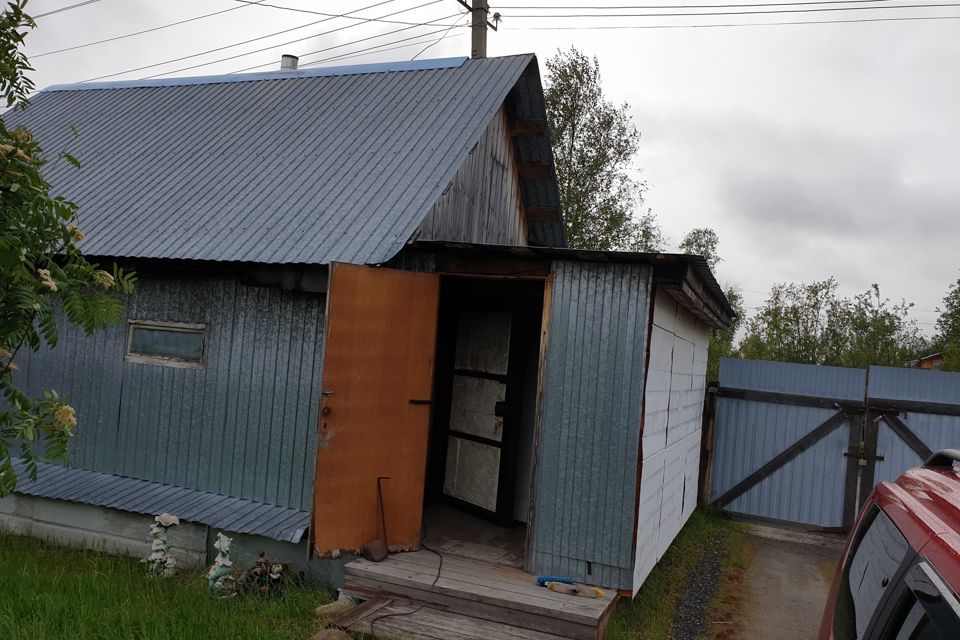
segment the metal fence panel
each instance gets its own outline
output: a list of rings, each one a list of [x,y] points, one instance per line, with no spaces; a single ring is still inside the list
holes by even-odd
[[[862,402],[867,374],[861,370],[788,363],[723,359],[720,370],[720,388],[753,391],[765,399],[718,397],[716,412],[712,470],[709,498],[714,503],[780,455],[790,450],[838,413],[838,407],[803,405],[806,398],[813,400],[825,398]],[[847,464],[844,454],[850,441],[850,420],[845,421],[722,506],[733,512],[830,528],[844,526],[844,492]],[[762,394],[782,394],[796,398],[768,398]]]
[[[960,374],[930,370],[896,368],[872,366],[869,372],[868,398],[871,405],[890,408],[909,431],[931,452],[947,448],[960,448],[960,415],[914,410],[896,412],[901,405],[919,409],[916,403],[930,403],[930,411],[940,411],[960,413]],[[877,455],[884,459],[876,461],[875,483],[893,481],[906,470],[923,463],[923,456],[917,451],[883,419],[879,418],[877,422]]]

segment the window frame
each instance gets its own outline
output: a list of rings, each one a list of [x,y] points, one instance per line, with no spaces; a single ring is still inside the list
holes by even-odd
[[[842,568],[842,578],[833,611],[832,630],[839,637],[837,626],[837,612],[840,598],[846,596],[841,592],[846,584],[849,589],[849,574],[853,560],[868,532],[880,517],[886,519],[903,538],[906,545],[906,552],[897,569],[891,577],[889,585],[875,605],[863,634],[858,640],[873,640],[881,637],[881,632],[886,628],[891,616],[891,604],[898,602],[902,594],[904,577],[916,561],[918,554],[896,523],[879,504],[874,503],[870,511],[862,520],[855,534],[855,543],[850,548]],[[851,609],[854,615],[856,609]]]
[[[206,360],[207,332],[208,323],[190,323],[167,321],[139,320],[130,319],[127,324],[127,336],[124,360],[129,362],[181,368],[204,369]],[[200,334],[202,339],[199,360],[190,360],[176,357],[136,352],[132,350],[134,332],[138,329],[144,329],[186,333]]]
[[[960,598],[952,590],[936,568],[925,556],[917,554],[910,564],[898,579],[897,589],[892,594],[884,615],[876,622],[873,637],[877,640],[889,640],[898,636],[907,616],[915,604],[921,606],[933,627],[942,638],[952,637],[943,633],[955,631],[960,623]]]

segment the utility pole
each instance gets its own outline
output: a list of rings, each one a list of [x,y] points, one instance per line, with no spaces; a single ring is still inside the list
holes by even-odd
[[[458,0],[459,3],[470,11],[472,15],[471,30],[472,35],[471,52],[471,58],[476,59],[481,58],[485,58],[487,54],[487,31],[488,27],[495,31],[497,30],[497,25],[500,19],[500,13],[495,13],[493,17],[493,22],[488,21],[489,9],[489,4],[488,0],[472,0],[472,5],[463,0]]]
[[[477,59],[487,57],[487,15],[489,11],[489,5],[487,0],[473,0],[472,5],[472,22],[471,27],[472,37],[471,58]]]

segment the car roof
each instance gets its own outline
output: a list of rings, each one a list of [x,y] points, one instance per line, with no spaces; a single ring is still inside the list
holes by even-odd
[[[927,468],[921,467],[908,470],[893,483],[881,483],[877,488],[877,502],[895,523],[916,551],[929,559],[955,592],[960,592],[960,470],[949,468]]]

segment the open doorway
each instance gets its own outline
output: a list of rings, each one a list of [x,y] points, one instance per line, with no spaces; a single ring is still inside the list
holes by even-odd
[[[425,542],[431,548],[476,559],[522,567],[525,563],[526,529],[531,506],[537,385],[544,290],[544,281],[482,279],[451,277],[441,280],[434,395],[435,405],[431,430],[424,512]]]

